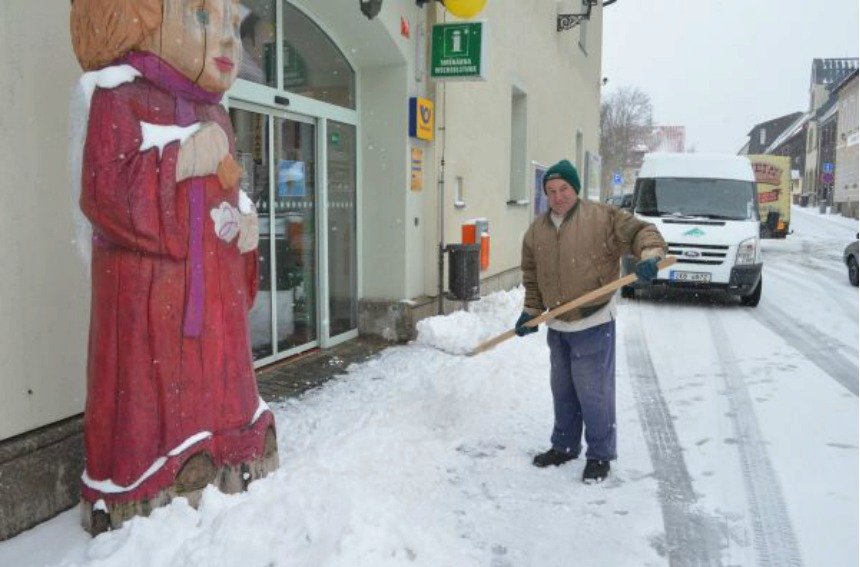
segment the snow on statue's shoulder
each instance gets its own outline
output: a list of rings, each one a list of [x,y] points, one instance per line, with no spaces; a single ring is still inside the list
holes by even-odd
[[[115,88],[123,84],[133,82],[136,77],[140,76],[140,72],[130,65],[119,65],[108,67],[94,71],[84,73],[79,80],[79,84],[85,95],[88,106],[96,88],[111,89]]]

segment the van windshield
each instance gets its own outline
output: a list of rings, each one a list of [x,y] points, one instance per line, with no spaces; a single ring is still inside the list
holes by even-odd
[[[755,186],[753,182],[721,179],[685,178],[639,178],[636,183],[635,197],[636,211],[639,215],[650,216],[700,217],[727,220],[758,220]]]

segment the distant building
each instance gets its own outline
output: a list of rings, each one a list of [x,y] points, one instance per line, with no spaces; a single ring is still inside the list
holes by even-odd
[[[837,100],[838,114],[836,140],[835,177],[833,189],[833,204],[843,216],[858,218],[858,71],[856,70],[832,88]]]
[[[823,124],[823,119],[835,102],[831,88],[842,81],[845,77],[858,70],[858,58],[832,58],[828,59],[814,59],[812,63],[809,92],[809,110],[810,118],[807,126],[805,168],[803,180],[804,192],[811,193],[815,203],[829,198],[833,183],[826,183],[822,181],[821,163],[831,163],[821,160],[821,128]]]
[[[746,154],[763,154],[768,146],[798,119],[803,114],[800,112],[795,112],[757,124],[748,132],[749,142]]]
[[[681,153],[685,152],[686,144],[686,131],[685,126],[656,126],[654,133],[654,141],[651,146],[651,151],[656,152],[670,152]]]
[[[800,195],[803,191],[802,174],[805,168],[806,148],[806,131],[810,113],[801,113],[795,121],[772,141],[763,153],[774,155],[789,156],[791,160],[793,194]]]

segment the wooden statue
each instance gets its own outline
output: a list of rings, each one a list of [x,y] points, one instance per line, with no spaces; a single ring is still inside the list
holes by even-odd
[[[241,170],[233,159],[234,136],[229,117],[219,100],[235,80],[241,60],[239,4],[231,0],[72,0],[71,32],[75,53],[85,72],[79,87],[88,109],[80,168],[80,207],[90,225],[92,296],[85,417],[86,466],[81,485],[85,527],[94,535],[183,495],[195,505],[207,483],[227,492],[238,492],[279,465],[273,415],[258,394],[252,360],[247,316],[258,288],[257,215],[249,198],[237,188]]]

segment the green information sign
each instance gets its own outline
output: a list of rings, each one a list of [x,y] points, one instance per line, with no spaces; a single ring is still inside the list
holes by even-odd
[[[432,39],[431,77],[440,80],[485,80],[486,48],[486,22],[471,22],[437,24],[433,25]]]

